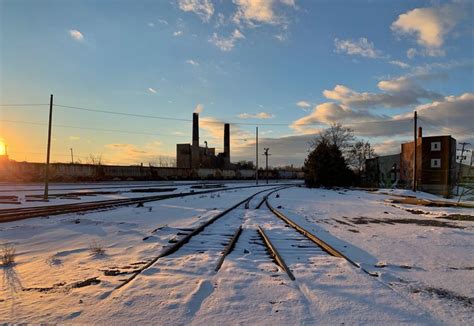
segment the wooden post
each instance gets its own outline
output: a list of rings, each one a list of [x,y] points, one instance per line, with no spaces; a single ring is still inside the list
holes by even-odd
[[[413,170],[413,191],[416,192],[417,188],[417,113],[418,112],[414,111],[414,151]]]
[[[49,117],[48,132],[47,153],[45,171],[45,180],[44,195],[44,199],[47,200],[48,199],[49,185],[49,169],[50,159],[51,139],[52,123],[53,103],[53,94],[51,94],[50,97],[50,104]]]

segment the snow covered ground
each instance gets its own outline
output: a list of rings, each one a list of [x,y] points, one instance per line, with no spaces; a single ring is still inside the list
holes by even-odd
[[[264,188],[231,190],[152,202],[140,207],[122,207],[117,209],[26,220],[0,224],[0,243],[8,243],[17,249],[16,263],[11,267],[0,267],[3,278],[0,289],[0,322],[90,323],[127,324],[135,323],[215,325],[220,324],[260,324],[265,325],[312,324],[413,324],[428,325],[445,324],[464,325],[473,323],[474,222],[436,217],[451,214],[474,215],[473,209],[418,207],[385,202],[390,196],[357,191],[310,189],[293,187],[270,195],[271,204],[343,252],[370,273],[379,273],[379,277],[370,276],[342,259],[331,257],[287,227],[264,206],[254,209],[266,193],[257,195],[246,210],[243,205],[218,220],[172,255],[162,258],[120,289],[114,289],[136,270],[158,255],[164,247],[174,243],[206,220]],[[294,282],[269,257],[256,230],[258,225],[264,229],[296,277]],[[226,259],[218,273],[214,269],[224,247],[240,224],[244,228],[234,250]],[[406,210],[414,208],[427,214],[414,214]]]

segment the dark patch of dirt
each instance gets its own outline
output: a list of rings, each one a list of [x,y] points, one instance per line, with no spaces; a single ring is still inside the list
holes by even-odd
[[[70,287],[73,288],[81,288],[87,286],[99,284],[102,281],[96,277],[92,277],[94,278],[90,278],[83,281],[79,281],[71,284]]]
[[[337,219],[333,218],[333,220],[340,224],[341,224],[349,226],[353,226],[354,225],[347,222]],[[344,218],[348,219],[347,218],[347,217],[344,216]]]
[[[429,214],[426,212],[421,210],[411,209],[405,209],[406,211],[416,215]]]
[[[348,229],[348,231],[355,233],[360,233],[358,230],[354,229]]]
[[[107,270],[101,270],[104,274],[104,276],[114,276],[121,275],[130,274],[135,272],[135,270],[129,271],[131,270],[126,271],[122,271],[118,269],[111,269]]]
[[[68,292],[72,289],[85,287],[87,286],[99,284],[102,281],[97,277],[93,277],[82,281],[78,281],[70,284],[67,284],[64,282],[57,283],[50,287],[41,287],[23,288],[23,291],[28,291],[26,292],[34,291],[43,293],[58,292],[62,291],[64,292]]]
[[[454,301],[461,304],[465,306],[474,306],[474,298],[469,297],[458,294],[452,291],[446,290],[447,289],[428,287],[421,287],[419,288],[411,288],[411,292],[414,293],[421,293],[419,292],[427,293],[432,295],[436,295],[439,298]]]
[[[386,224],[390,225],[401,224],[414,224],[419,226],[442,227],[462,229],[465,229],[465,227],[456,225],[449,222],[439,221],[438,220],[426,219],[421,220],[419,219],[410,219],[406,218],[402,219],[377,219],[365,217],[357,217],[351,219],[351,222],[355,224],[370,224],[368,223],[377,224]]]
[[[474,270],[474,267],[450,267],[447,269],[456,270]]]
[[[474,222],[474,216],[470,215],[458,214],[450,214],[448,215],[444,215],[440,216],[440,218],[452,220],[461,221],[470,221]]]

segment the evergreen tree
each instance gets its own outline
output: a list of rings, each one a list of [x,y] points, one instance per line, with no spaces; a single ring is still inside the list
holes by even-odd
[[[326,187],[343,186],[347,186],[352,184],[354,178],[353,173],[348,167],[340,149],[335,144],[331,144],[326,141],[320,141],[314,150],[310,152],[307,159],[305,161],[305,182],[308,187],[318,187],[322,186]]]

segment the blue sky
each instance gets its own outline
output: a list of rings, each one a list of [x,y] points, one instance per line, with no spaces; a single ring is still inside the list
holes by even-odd
[[[219,122],[232,122],[232,160],[252,159],[254,151],[254,125],[259,125],[262,147],[270,146],[274,165],[292,164],[301,165],[306,154],[308,141],[320,130],[335,122],[352,127],[357,135],[371,141],[380,154],[398,152],[400,142],[410,138],[411,123],[409,118],[415,108],[419,112],[427,134],[451,134],[459,140],[474,139],[472,130],[474,95],[473,58],[473,1],[322,1],[262,0],[94,1],[0,0],[0,64],[1,138],[9,147],[10,157],[19,160],[44,161],[46,137],[47,106],[11,107],[4,105],[18,103],[47,103],[52,92],[56,104],[136,114],[189,119],[196,108],[201,112],[201,143],[206,139],[211,147],[222,148],[222,126]],[[88,154],[101,155],[105,162],[126,164],[147,163],[161,157],[175,157],[175,143],[190,142],[190,123],[139,117],[122,116],[58,107],[54,108],[53,161],[68,161],[69,148],[74,148],[77,157],[86,162]],[[108,132],[103,129],[145,133]]]

